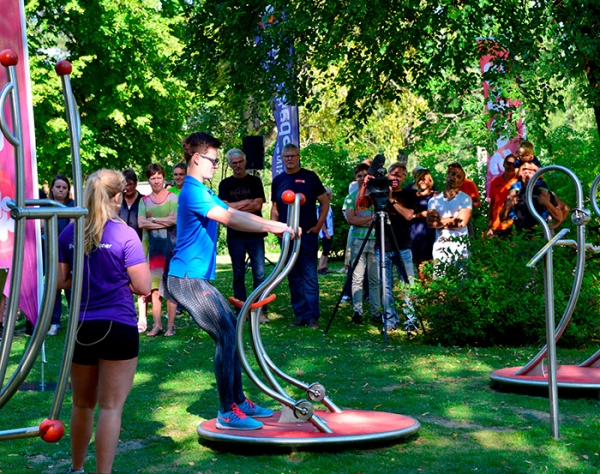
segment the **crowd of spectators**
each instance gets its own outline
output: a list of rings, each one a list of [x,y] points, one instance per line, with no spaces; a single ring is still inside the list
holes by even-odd
[[[363,303],[368,303],[371,319],[385,325],[387,330],[395,330],[400,322],[393,295],[395,279],[401,287],[425,280],[424,265],[428,262],[454,264],[469,256],[468,237],[473,237],[472,212],[482,206],[478,186],[468,178],[459,162],[448,165],[444,183],[434,183],[431,171],[419,165],[413,169],[411,183],[405,184],[409,174],[406,165],[397,161],[386,169],[390,185],[386,211],[385,235],[382,250],[378,226],[369,232],[375,213],[367,188],[370,159],[354,167],[355,178],[349,185],[349,193],[344,200],[343,215],[350,225],[346,248],[345,267],[354,270],[348,275],[347,294],[342,301],[351,300],[353,308],[351,323],[361,324],[363,320]],[[172,169],[173,185],[167,185],[165,168],[155,162],[145,170],[151,193],[144,197],[138,190],[138,177],[132,169],[123,170],[125,185],[119,217],[136,232],[142,242],[153,278],[151,294],[138,298],[138,332],[147,331],[147,302],[152,304],[152,327],[146,334],[150,337],[175,334],[175,313],[183,310],[168,292],[166,277],[176,243],[178,199],[186,177],[186,163],[178,163]],[[300,149],[290,143],[283,152],[284,172],[274,179],[271,191],[271,219],[284,223],[287,219],[287,206],[281,200],[282,191],[289,189],[305,194],[307,201],[300,211],[300,226],[303,230],[300,259],[288,276],[294,320],[292,326],[317,328],[320,315],[318,275],[329,274],[327,263],[334,231],[331,187],[326,189],[315,173],[300,166]],[[541,166],[531,142],[523,141],[516,155],[510,154],[504,158],[503,172],[490,183],[487,197],[489,202],[487,237],[507,238],[514,232],[528,231],[537,224],[525,202],[525,189],[531,178]],[[241,301],[247,298],[245,276],[248,266],[252,271],[254,289],[265,280],[265,234],[227,228],[227,245],[233,268],[232,288],[234,297]],[[230,208],[261,216],[266,196],[261,180],[255,173],[246,171],[246,156],[242,150],[234,148],[227,152],[227,162],[233,174],[220,182],[218,196]],[[565,220],[570,208],[551,191],[542,179],[534,184],[533,200],[536,211],[554,228]],[[73,205],[68,178],[57,174],[50,188],[50,197],[66,205]],[[401,295],[405,329],[414,330],[415,315],[409,299]],[[49,335],[58,334],[62,307],[59,291]],[[163,330],[162,299],[167,299],[167,330]],[[266,306],[260,316],[260,323],[269,323]],[[317,255],[319,240],[323,249],[320,261]],[[385,290],[379,284],[385,275]],[[380,276],[380,265],[385,274]]]

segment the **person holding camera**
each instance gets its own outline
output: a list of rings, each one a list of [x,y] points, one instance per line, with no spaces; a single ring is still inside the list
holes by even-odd
[[[369,168],[367,164],[361,163],[354,168],[355,177],[358,184],[358,190],[348,195],[345,199],[343,209],[346,219],[351,226],[351,234],[352,243],[351,260],[354,271],[352,275],[352,298],[354,314],[351,322],[355,324],[361,324],[363,313],[363,282],[366,267],[369,286],[369,301],[373,320],[381,321],[380,304],[380,296],[378,266],[375,256],[375,232],[367,236],[368,231],[374,216],[374,208],[368,193],[364,188]],[[366,238],[367,242],[359,258],[356,258]],[[363,200],[359,199],[359,195],[364,195]]]
[[[511,187],[507,198],[505,204],[500,213],[500,219],[504,222],[513,219],[515,228],[519,232],[523,230],[529,230],[537,224],[537,221],[528,209],[525,197],[525,192],[529,182],[539,168],[532,160],[521,164],[518,179]],[[554,194],[550,193],[547,185],[543,180],[539,180],[534,184],[533,197],[533,204],[537,212],[542,218],[547,219],[551,217],[558,222],[562,222],[564,217]]]
[[[383,318],[386,332],[395,331],[399,320],[394,301],[393,288],[394,279],[393,274],[393,266],[398,267],[399,279],[407,284],[412,284],[414,280],[414,270],[411,247],[410,222],[414,214],[413,209],[417,191],[404,189],[400,186],[405,182],[407,174],[406,166],[402,163],[396,162],[388,168],[388,179],[390,183],[388,199],[386,205],[386,209],[389,219],[389,225],[385,225],[384,242],[384,266],[386,286],[384,292],[383,307],[384,311]],[[414,329],[414,317],[410,301],[406,299],[407,306],[404,311],[408,319],[406,329]],[[376,227],[375,255],[377,262],[381,261],[381,243],[379,227]]]

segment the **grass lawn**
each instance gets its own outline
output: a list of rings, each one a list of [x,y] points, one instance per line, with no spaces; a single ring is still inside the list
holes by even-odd
[[[306,382],[322,382],[335,403],[344,408],[385,411],[410,415],[422,424],[417,435],[399,443],[344,450],[283,450],[266,452],[255,446],[243,452],[232,453],[198,443],[197,424],[216,416],[218,400],[213,373],[214,342],[184,315],[178,319],[176,337],[150,339],[142,335],[139,364],[134,386],[125,406],[121,439],[113,473],[296,473],[317,472],[334,473],[461,473],[466,472],[507,473],[535,472],[596,473],[600,471],[600,403],[595,392],[588,398],[560,398],[561,440],[553,441],[550,432],[548,399],[492,390],[488,374],[497,368],[524,365],[538,348],[450,348],[426,346],[400,332],[391,334],[385,346],[378,326],[367,323],[360,327],[350,326],[351,306],[342,305],[328,334],[306,328],[289,328],[293,319],[286,282],[277,289],[277,299],[270,307],[271,324],[261,327],[265,346],[272,359],[287,372]],[[72,395],[67,393],[61,418],[67,426],[67,435],[56,444],[47,444],[38,438],[0,442],[0,473],[60,473],[70,466],[68,428]],[[53,392],[20,392],[0,411],[0,430],[37,425],[48,416]],[[335,273],[319,277],[321,288],[321,325],[324,329],[346,276]],[[46,382],[57,380],[57,364],[62,356],[64,334],[46,340]],[[230,294],[231,268],[226,259],[219,262],[216,284],[226,296]],[[588,350],[559,350],[559,363],[579,363],[596,350],[593,346]],[[249,398],[277,410],[277,404],[260,393],[246,378],[245,385]],[[16,361],[27,342],[20,324],[14,346]],[[93,441],[85,468],[91,473],[95,467]],[[41,380],[39,360],[27,381]],[[305,398],[299,391],[289,388],[295,398]]]

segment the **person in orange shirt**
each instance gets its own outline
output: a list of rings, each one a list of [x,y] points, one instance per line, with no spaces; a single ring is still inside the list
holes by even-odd
[[[515,164],[516,158],[514,154],[510,154],[504,158],[504,173],[491,181],[489,192],[490,203],[488,215],[488,225],[487,236],[490,237],[494,235],[502,236],[506,236],[510,234],[513,221],[509,220],[503,222],[500,218],[500,212],[503,207],[511,187],[517,180],[515,173]]]

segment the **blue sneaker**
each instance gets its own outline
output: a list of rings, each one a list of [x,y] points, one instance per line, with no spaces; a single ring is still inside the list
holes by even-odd
[[[269,417],[273,415],[273,411],[269,409],[261,407],[254,403],[248,399],[247,399],[237,407],[246,415],[255,418],[264,418]]]
[[[223,414],[219,410],[216,425],[216,427],[220,429],[245,430],[255,430],[263,427],[263,423],[257,421],[243,413],[235,403],[231,406],[232,410]]]

